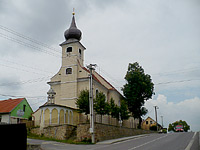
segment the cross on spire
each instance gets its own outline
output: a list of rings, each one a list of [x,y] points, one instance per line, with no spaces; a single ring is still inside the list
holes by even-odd
[[[75,8],[73,8],[72,16],[73,15],[75,15]]]

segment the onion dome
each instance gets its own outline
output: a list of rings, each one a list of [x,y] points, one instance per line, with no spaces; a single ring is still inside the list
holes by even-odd
[[[73,14],[72,21],[69,29],[66,30],[64,34],[66,41],[70,39],[75,39],[79,41],[81,40],[81,37],[82,33],[81,32],[76,26],[75,20],[74,13]]]

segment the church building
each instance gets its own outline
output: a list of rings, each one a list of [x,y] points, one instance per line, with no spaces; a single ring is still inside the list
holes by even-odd
[[[79,123],[80,115],[77,111],[76,101],[78,98],[82,90],[89,90],[89,71],[84,65],[84,53],[86,49],[84,45],[80,42],[82,37],[82,32],[78,29],[76,25],[74,13],[73,12],[72,21],[70,26],[64,33],[65,41],[59,45],[62,47],[62,64],[59,71],[52,77],[48,83],[50,86],[50,90],[46,93],[48,94],[48,98],[47,102],[43,105],[39,107],[33,115],[35,119],[35,125],[42,127],[58,124],[71,124],[75,125]],[[108,102],[113,98],[116,104],[120,106],[120,101],[123,97],[108,81],[95,71],[93,69],[93,91],[94,97],[100,92],[104,93]],[[133,118],[132,123],[133,125],[134,120]]]

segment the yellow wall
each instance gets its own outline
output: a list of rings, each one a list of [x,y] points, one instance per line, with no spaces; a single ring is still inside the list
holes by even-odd
[[[150,127],[154,125],[156,125],[156,123],[152,118],[148,117],[147,119],[142,122],[142,129],[146,130],[150,130]],[[147,123],[148,121],[148,125]],[[152,123],[151,124],[151,122],[152,122]]]
[[[49,109],[46,109],[44,114],[45,120],[45,125],[49,125],[50,113]]]
[[[51,122],[53,124],[58,124],[58,110],[54,108],[52,111],[52,115]]]

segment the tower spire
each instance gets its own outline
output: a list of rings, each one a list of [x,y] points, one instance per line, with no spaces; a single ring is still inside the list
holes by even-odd
[[[72,21],[70,26],[69,29],[66,30],[64,34],[66,41],[70,39],[72,39],[75,40],[73,39],[80,41],[81,39],[81,35],[82,35],[81,31],[77,28],[75,21],[75,15],[74,17],[75,13],[75,9],[73,8],[72,16],[73,15],[72,17]]]

